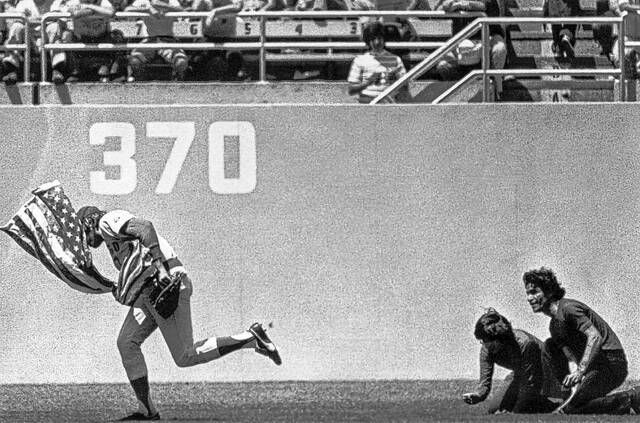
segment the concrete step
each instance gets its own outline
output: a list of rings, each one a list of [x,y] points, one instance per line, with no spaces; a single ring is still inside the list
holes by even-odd
[[[552,40],[514,39],[516,40],[512,40],[513,51],[516,56],[553,56],[552,45]],[[574,50],[577,56],[599,56],[601,51],[601,47],[592,40],[578,40],[574,48]]]
[[[533,80],[519,79],[517,80],[505,81],[502,102],[609,102],[614,101],[614,81],[610,80]]]
[[[506,0],[506,8],[518,8],[522,9],[531,8],[538,8],[542,9],[544,4],[544,0]],[[580,5],[583,11],[588,11],[596,9],[596,0],[580,0]]]
[[[551,30],[547,31],[540,25],[536,25],[536,27],[525,30],[522,29],[518,30],[518,25],[511,25],[511,40],[552,40],[552,34]],[[576,32],[576,40],[593,40],[593,32],[589,26],[583,25],[578,28]]]
[[[579,69],[584,68],[607,69],[613,68],[611,63],[605,56],[578,56],[573,59],[562,58],[558,58],[550,56],[526,56],[522,57],[517,57],[512,59],[509,64],[509,68],[519,68],[523,69],[527,68],[544,69]]]

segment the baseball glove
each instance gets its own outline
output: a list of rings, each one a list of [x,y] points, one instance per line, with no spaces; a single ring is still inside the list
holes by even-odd
[[[183,273],[177,273],[172,275],[168,283],[161,281],[156,277],[153,282],[153,287],[149,295],[149,298],[153,306],[161,317],[165,319],[169,318],[175,311],[178,305],[180,293],[180,289],[183,279],[187,276]]]

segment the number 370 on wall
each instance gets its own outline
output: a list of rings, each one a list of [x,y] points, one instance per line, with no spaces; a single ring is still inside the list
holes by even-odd
[[[208,130],[208,180],[210,189],[216,194],[242,194],[252,192],[256,186],[256,140],[255,129],[252,123],[240,121],[222,121],[212,123]],[[129,122],[99,122],[91,125],[89,132],[90,145],[105,145],[107,138],[119,138],[121,147],[117,150],[103,150],[103,166],[117,167],[119,171],[119,178],[107,178],[106,172],[102,170],[90,171],[90,192],[107,195],[122,195],[132,193],[137,186],[137,163],[133,157],[136,152],[136,139],[135,126]],[[174,143],[155,190],[159,194],[168,194],[173,190],[185,159],[196,134],[195,122],[183,121],[179,122],[146,122],[146,138],[174,138]],[[235,137],[238,141],[238,177],[230,178],[225,177],[225,137]]]

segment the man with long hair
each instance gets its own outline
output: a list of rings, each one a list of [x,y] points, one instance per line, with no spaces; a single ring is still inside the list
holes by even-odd
[[[627,414],[632,408],[636,413],[640,412],[640,391],[636,388],[615,394],[607,395],[623,383],[628,373],[625,352],[619,339],[611,327],[603,318],[587,305],[579,301],[565,298],[565,290],[558,281],[554,271],[548,268],[542,267],[525,272],[523,276],[527,300],[534,313],[542,313],[551,318],[549,328],[551,337],[544,342],[543,358],[549,362],[555,376],[566,388],[573,388],[575,392],[570,401],[559,411],[569,414]],[[572,363],[575,370],[570,371],[568,363]]]

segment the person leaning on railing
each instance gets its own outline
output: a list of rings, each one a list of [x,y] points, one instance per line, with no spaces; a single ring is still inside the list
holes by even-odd
[[[71,14],[72,28],[67,27],[62,33],[62,43],[86,43],[90,44],[103,43],[112,43],[119,44],[125,41],[122,32],[118,30],[111,30],[110,21],[116,11],[109,0],[69,0],[66,4],[64,10]],[[124,52],[75,51],[61,53],[65,58],[67,75],[66,82],[76,82],[80,80],[97,80],[101,82],[118,81],[123,82],[126,77],[127,60]],[[52,82],[62,82],[65,75],[60,74],[59,70],[52,77]]]
[[[168,43],[177,42],[173,32],[174,19],[162,16],[168,12],[179,12],[185,10],[178,0],[135,0],[125,11],[149,13],[149,17],[143,19],[147,32],[147,37],[143,39],[141,43]],[[134,49],[129,56],[129,63],[132,73],[128,78],[129,82],[147,78],[145,66],[159,56],[166,63],[170,64],[172,69],[172,80],[183,81],[189,64],[189,58],[183,49],[165,48],[157,50]]]
[[[640,1],[636,0],[619,0],[618,5],[620,12],[626,12],[625,21],[625,41],[640,41]],[[640,47],[625,47],[625,65],[627,68],[627,74],[631,78],[637,79],[640,74]],[[616,39],[613,46],[612,51],[613,60],[616,65],[620,64],[618,40]]]
[[[282,3],[275,0],[195,0],[192,7],[194,11],[205,11],[210,12],[203,22],[203,37],[208,41],[214,41],[220,37],[222,17],[234,16],[243,11],[267,11],[282,8]],[[207,64],[201,72],[206,72],[215,80],[226,80],[239,81],[248,80],[249,76],[244,67],[244,57],[241,51],[233,50],[227,51],[215,50],[197,54],[200,62]]]
[[[352,62],[347,80],[349,84],[347,92],[351,95],[358,95],[359,103],[369,103],[398,79],[407,73],[400,57],[391,53],[385,49],[386,36],[384,23],[376,21],[365,26],[362,32],[362,37],[369,51],[354,58]],[[398,96],[407,95],[406,85]]]
[[[62,0],[20,0],[12,11],[25,14],[30,25],[30,38],[29,43],[32,53],[32,57],[39,57],[41,45],[45,43],[49,43],[60,42],[62,31],[59,20],[48,21],[46,25],[45,36],[46,40],[40,40],[41,34],[40,26],[42,17],[45,13],[56,11],[60,11]],[[24,61],[24,57],[23,52],[17,51],[11,51],[4,56],[1,62],[2,74],[2,81],[7,84],[15,84],[18,79],[18,73]],[[6,22],[9,28],[5,44],[25,44],[25,24],[23,20],[16,19]],[[64,57],[59,53],[53,53],[51,59],[51,65],[54,71],[60,66],[64,64]]]
[[[458,79],[481,63],[482,51],[482,44],[479,38],[462,41],[455,52],[447,53],[435,68],[443,80],[454,80]],[[436,10],[442,10],[448,13],[461,12],[483,12],[490,17],[498,17],[502,15],[497,0],[444,0],[436,5]],[[495,69],[503,69],[506,63],[507,55],[507,49],[505,41],[505,32],[501,25],[489,25],[490,41],[490,68]],[[468,23],[469,19],[454,19],[452,29],[454,34],[463,29]],[[502,94],[503,89],[501,76],[494,77],[496,97],[499,98]]]

